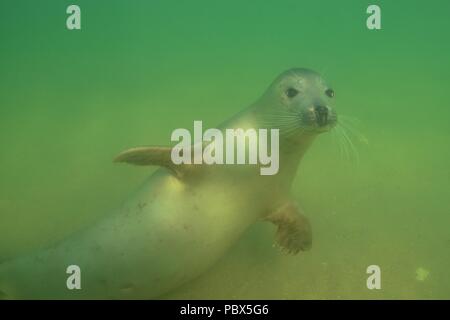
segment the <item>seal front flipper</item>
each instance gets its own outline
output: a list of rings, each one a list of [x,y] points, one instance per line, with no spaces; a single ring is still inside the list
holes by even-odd
[[[171,159],[171,147],[137,147],[123,151],[119,155],[115,157],[114,162],[126,163],[135,165],[146,166],[152,165],[157,166],[161,166],[166,168],[173,172],[176,176],[181,177],[181,167],[174,164]]]
[[[312,244],[312,233],[311,226],[308,219],[300,212],[296,205],[289,202],[267,216],[265,219],[275,224],[278,228],[276,234],[276,242],[286,253],[296,254],[300,251],[305,251],[310,249]]]

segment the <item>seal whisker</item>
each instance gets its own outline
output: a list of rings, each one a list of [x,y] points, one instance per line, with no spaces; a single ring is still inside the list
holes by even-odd
[[[292,113],[284,112],[277,112],[273,113],[266,113],[263,115],[261,115],[261,117],[268,116],[290,116],[291,114]]]
[[[357,125],[361,124],[361,120],[358,119],[358,118],[350,116],[340,114],[339,117],[342,120],[344,120],[348,122],[352,122],[354,124],[359,124]]]
[[[287,128],[299,126],[297,122],[279,122],[277,123],[263,123],[263,125],[265,125],[269,128]]]
[[[289,128],[282,132],[283,136],[287,137],[291,137],[293,135],[297,133],[301,133],[304,132],[304,129],[303,129],[297,125],[297,126]]]
[[[295,122],[299,120],[300,119],[292,117],[290,118],[272,118],[268,119],[265,121],[262,122],[269,122],[271,123],[280,121],[278,122]]]
[[[292,113],[293,114],[273,114],[265,115],[265,118],[268,119],[283,119],[292,120],[296,120],[300,117],[301,117],[300,115]]]
[[[337,136],[337,132],[336,128],[333,128],[333,130],[331,130],[332,138],[334,143],[333,144],[333,145],[337,145],[339,148],[339,155],[342,161],[343,157],[342,150],[342,148],[341,144]]]
[[[341,135],[342,140],[344,148],[345,148],[347,160],[352,161],[353,159],[353,155],[352,150],[349,144],[349,142],[346,138],[344,130],[341,124],[339,127],[339,128]]]
[[[340,126],[342,134],[344,138],[344,142],[345,140],[350,148],[350,150],[355,157],[356,163],[357,164],[359,164],[359,153],[351,139],[347,133],[345,128],[341,124]]]
[[[289,128],[284,128],[281,130],[281,134],[284,136],[289,136],[294,133],[298,131],[300,128],[298,126],[294,126]]]
[[[270,126],[271,127],[291,126],[298,126],[299,121],[301,121],[301,119],[295,118],[287,118],[285,119],[274,119],[266,120],[262,121],[262,123]]]
[[[346,150],[344,144],[342,140],[342,135],[338,128],[337,127],[335,131],[334,129],[335,135],[335,137],[337,141],[339,146],[340,156],[341,160],[345,160],[344,161],[347,159],[346,156],[347,155]]]
[[[357,140],[358,141],[367,145],[369,144],[369,142],[367,138],[361,131],[361,130],[351,123],[347,122],[348,121],[344,118],[345,119],[340,119],[340,125],[350,134],[354,136]]]
[[[339,130],[342,144],[344,148],[345,155],[347,160],[352,161],[353,157],[353,154],[351,146],[350,147],[349,142],[346,138],[344,130],[342,126],[340,124],[339,126]]]
[[[336,126],[334,130],[333,131],[335,132],[335,136],[337,140],[339,146],[340,154],[341,159],[344,160],[348,159],[348,151],[346,146],[343,140],[341,129],[339,126]]]

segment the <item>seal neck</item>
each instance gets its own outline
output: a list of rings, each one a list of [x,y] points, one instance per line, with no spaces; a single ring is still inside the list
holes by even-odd
[[[295,176],[300,162],[306,152],[316,137],[318,133],[304,132],[294,136],[286,137],[280,136],[279,145],[279,170],[277,174],[271,177],[278,186],[284,189],[288,189],[290,188]],[[261,115],[257,108],[254,105],[242,111],[224,123],[219,127],[223,130],[226,128],[241,128],[245,129],[252,128],[257,129],[271,127],[264,123],[263,125]]]
[[[301,160],[306,152],[313,142],[317,135],[318,134],[303,134],[295,139],[280,139],[280,148],[279,152],[280,156],[280,169],[278,174],[281,180],[285,183],[287,188],[290,188],[295,177]]]

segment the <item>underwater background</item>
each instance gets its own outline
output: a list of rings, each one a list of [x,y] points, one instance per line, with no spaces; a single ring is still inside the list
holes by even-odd
[[[176,128],[192,128],[193,120],[203,120],[206,127],[214,127],[256,100],[280,72],[292,67],[306,67],[318,71],[335,89],[337,114],[348,116],[343,124],[351,144],[342,132],[326,133],[318,138],[301,163],[292,193],[312,223],[314,238],[312,250],[295,256],[284,255],[273,246],[275,227],[263,222],[253,225],[240,241],[207,273],[164,297],[176,299],[450,299],[450,89],[450,2],[444,0],[422,1],[239,1],[235,0],[221,1],[29,1],[17,0],[0,2],[0,261],[55,242],[101,218],[120,205],[156,168],[139,168],[115,164],[111,161],[117,153],[132,146],[169,144],[171,132]],[[382,30],[371,31],[366,28],[366,9],[369,4],[378,4],[382,11]],[[81,7],[82,30],[66,30],[66,7],[73,3]],[[380,265],[382,274],[382,290],[368,290],[366,268],[371,264]]]

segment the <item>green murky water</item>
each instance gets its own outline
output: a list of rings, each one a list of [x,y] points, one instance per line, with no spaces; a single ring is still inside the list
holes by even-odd
[[[308,67],[322,73],[335,89],[338,113],[360,120],[354,124],[363,135],[351,135],[356,151],[348,157],[332,134],[323,135],[315,143],[301,164],[293,193],[311,220],[314,231],[313,251],[295,256],[285,256],[272,247],[274,228],[266,223],[256,224],[215,267],[195,281],[166,296],[172,298],[272,298],[276,299],[331,298],[450,299],[450,207],[448,194],[450,189],[450,125],[450,45],[447,40],[450,29],[450,3],[446,1],[376,1],[382,8],[382,31],[369,31],[365,26],[367,1],[266,1],[262,2],[224,1],[79,1],[82,12],[82,31],[68,31],[65,27],[67,1],[16,1],[0,3],[0,257],[5,259],[57,240],[95,221],[119,205],[154,169],[113,165],[112,158],[121,150],[135,145],[168,144],[173,128],[191,128],[193,120],[202,119],[210,128],[247,106],[259,96],[278,73],[293,66]],[[382,290],[368,290],[366,268],[374,263],[382,269]]]

